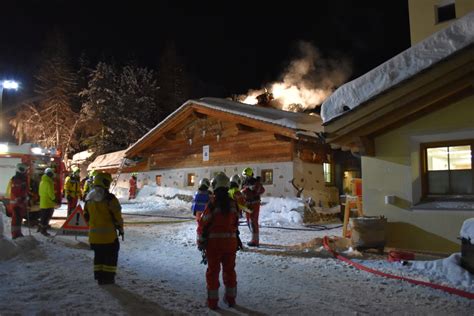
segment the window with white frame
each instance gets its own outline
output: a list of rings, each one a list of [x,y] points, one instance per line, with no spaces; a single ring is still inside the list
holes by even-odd
[[[473,196],[474,179],[472,150],[474,147],[474,140],[468,141],[455,141],[440,143],[422,144],[422,151],[424,166],[422,184],[423,182],[423,190],[425,197],[434,196]]]

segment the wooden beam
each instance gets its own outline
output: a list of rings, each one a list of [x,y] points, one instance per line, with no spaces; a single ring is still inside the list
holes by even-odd
[[[259,129],[243,124],[239,123],[237,123],[236,126],[239,131],[252,132],[259,131]]]
[[[359,141],[362,146],[358,148],[361,155],[374,157],[375,155],[375,143],[373,138],[370,138],[366,136],[360,136],[359,139]]]
[[[287,142],[291,142],[293,139],[289,137],[282,135],[278,134],[274,134],[274,138],[277,140]]]
[[[208,115],[203,113],[197,112],[199,111],[194,110],[193,113],[194,116],[199,119],[207,119],[208,117]]]
[[[176,133],[170,131],[165,133],[164,132],[163,137],[167,140],[175,140],[176,138]]]

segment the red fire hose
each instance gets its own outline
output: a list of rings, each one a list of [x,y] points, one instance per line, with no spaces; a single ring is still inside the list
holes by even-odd
[[[381,276],[388,278],[402,280],[418,285],[422,285],[437,289],[453,294],[470,299],[474,299],[474,293],[469,292],[437,284],[426,282],[405,277],[401,276],[394,275],[382,272],[365,266],[355,262],[339,254],[335,251],[329,246],[329,240],[326,235],[323,239],[323,244],[324,248],[333,254],[336,258],[349,264],[359,269]]]

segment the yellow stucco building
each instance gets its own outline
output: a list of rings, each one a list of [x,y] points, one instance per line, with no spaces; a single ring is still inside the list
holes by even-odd
[[[410,2],[410,20],[413,46],[365,75],[339,88],[322,106],[322,113],[327,140],[332,146],[360,153],[362,157],[363,207],[365,214],[371,216],[384,216],[388,219],[387,246],[400,249],[447,253],[460,251],[459,234],[463,221],[474,216],[474,23],[474,1],[444,1],[418,0]],[[454,2],[456,18],[442,23],[433,23],[437,6]]]
[[[474,1],[470,0],[409,0],[409,10],[410,28],[411,44],[413,45],[428,37],[432,34],[444,28],[457,19],[462,17],[468,13],[474,10]]]

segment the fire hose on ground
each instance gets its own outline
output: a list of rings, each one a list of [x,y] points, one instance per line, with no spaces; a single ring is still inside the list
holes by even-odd
[[[379,271],[365,266],[361,264],[355,262],[339,254],[329,246],[329,239],[327,235],[323,239],[323,244],[324,248],[330,252],[334,257],[340,260],[361,270],[365,271],[381,276],[388,278],[406,281],[413,284],[425,286],[440,290],[456,295],[470,299],[474,299],[474,293],[469,292],[450,287],[428,282],[418,280],[406,277],[391,274]]]

